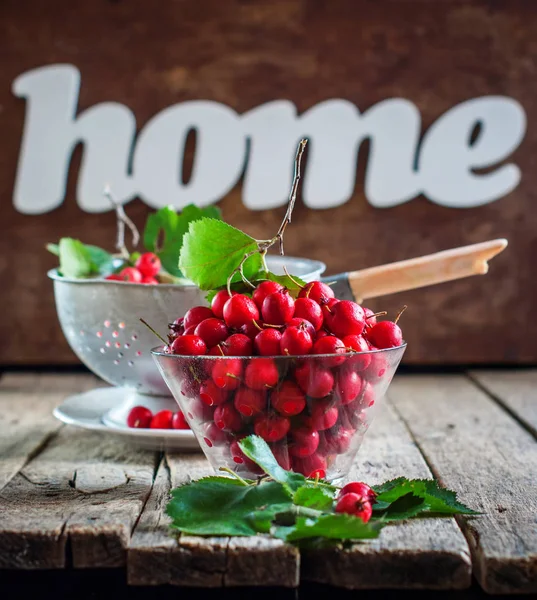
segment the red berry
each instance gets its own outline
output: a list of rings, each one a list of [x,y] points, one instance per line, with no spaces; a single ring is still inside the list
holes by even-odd
[[[272,281],[263,281],[257,286],[252,295],[252,297],[258,308],[261,311],[265,298],[269,295],[284,289],[284,286],[276,282]]]
[[[322,479],[326,478],[326,473],[327,463],[324,457],[316,453],[315,453],[310,456],[303,458],[293,457],[292,464],[293,470],[302,474],[309,478],[313,478],[318,477]]]
[[[213,318],[214,316],[210,308],[203,306],[196,306],[187,311],[184,317],[183,323],[185,330],[191,327],[195,327],[205,319]]]
[[[239,445],[239,440],[233,440],[230,445],[230,453],[233,460],[236,464],[244,465],[247,470],[251,472],[256,474],[260,474],[263,472],[261,468],[244,454]]]
[[[319,330],[323,323],[323,314],[320,305],[311,298],[298,298],[295,302],[295,307],[294,316],[306,319],[308,321],[314,326],[315,330]]]
[[[284,442],[280,444],[272,444],[270,446],[274,456],[281,467],[286,470],[291,470],[291,462],[287,446],[288,445]]]
[[[225,303],[229,300],[230,296],[227,290],[221,290],[216,293],[211,302],[211,307],[212,311],[217,318],[223,319],[223,311]],[[231,296],[236,295],[236,292],[231,291]]]
[[[172,422],[172,428],[175,429],[185,430],[186,429],[191,429],[186,421],[186,420],[182,411],[178,411],[173,415]]]
[[[274,293],[267,295],[264,300],[261,311],[264,322],[273,325],[283,325],[287,323],[293,318],[294,310],[294,301],[286,289],[282,287],[282,289]]]
[[[126,267],[120,271],[119,275],[123,281],[135,283],[141,283],[143,276],[139,270],[133,267]]]
[[[199,395],[200,399],[208,406],[217,406],[224,403],[227,399],[228,395],[226,391],[220,387],[217,386],[214,381],[209,379],[202,384],[200,388]]]
[[[346,359],[345,355],[346,353],[346,349],[344,343],[338,338],[334,336],[325,336],[316,341],[313,347],[312,353],[321,355],[324,354],[339,354],[340,356],[322,358],[322,364],[329,368],[338,366],[344,363]]]
[[[155,285],[159,284],[159,281],[154,277],[143,277],[141,284],[151,285]]]
[[[201,399],[193,401],[189,404],[189,409],[187,413],[188,417],[196,422],[212,421],[213,417],[213,410],[205,403]]]
[[[316,338],[317,340],[330,335],[326,330],[322,329],[316,333]]]
[[[148,428],[150,425],[152,417],[152,412],[147,408],[143,406],[136,406],[132,408],[127,417],[127,426],[131,428]]]
[[[151,419],[150,428],[155,429],[171,429],[172,427],[173,412],[169,410],[163,410],[156,413]]]
[[[161,267],[161,262],[158,256],[151,252],[147,252],[140,255],[136,261],[135,266],[142,274],[145,277],[153,277],[160,271]]]
[[[240,378],[242,374],[243,362],[239,359],[228,359],[214,360],[215,363],[212,369],[211,377],[217,387],[228,390],[233,390],[238,388],[241,382]]]
[[[341,427],[334,427],[325,431],[321,439],[320,449],[324,455],[343,454],[349,450],[355,432],[354,430]]]
[[[252,321],[245,324],[241,326],[239,330],[241,334],[247,336],[250,340],[254,341],[256,337],[261,331],[261,326],[252,320]]]
[[[195,335],[199,336],[210,349],[223,341],[229,336],[229,331],[223,320],[218,319],[213,317],[214,318],[209,318],[202,321],[195,327]]]
[[[275,356],[280,354],[281,350],[280,342],[282,335],[279,331],[273,328],[268,328],[258,332],[253,343],[257,354],[264,356]]]
[[[207,422],[203,427],[203,439],[205,444],[209,447],[211,447],[225,443],[228,439],[227,434],[223,431],[213,422]]]
[[[340,302],[337,298],[330,298],[321,304],[321,308],[323,315],[323,320],[324,318],[323,324],[328,327],[331,319],[333,315],[333,310],[334,306]]]
[[[176,338],[171,345],[172,354],[187,355],[193,356],[198,355],[204,355],[207,351],[207,347],[204,341],[199,336],[187,334]]]
[[[321,430],[329,429],[335,425],[338,419],[338,409],[332,405],[332,401],[329,399],[322,399],[311,403],[310,416],[305,419],[305,424],[312,429]]]
[[[257,359],[251,360],[245,370],[244,379],[247,386],[252,389],[257,390],[267,390],[267,388],[272,388],[277,384],[279,377],[278,368],[273,360],[265,358],[259,358]]]
[[[220,344],[220,345],[225,356],[248,356],[252,355],[253,347],[252,339],[243,334],[233,334]]]
[[[124,279],[121,275],[117,274],[110,274],[105,277],[105,280],[116,281],[124,281]]]
[[[356,399],[358,395],[362,390],[364,383],[362,378],[354,370],[347,368],[343,368],[337,373],[335,384],[335,392],[342,405],[348,404]]]
[[[310,335],[313,341],[315,340],[317,333],[313,325],[307,320],[303,318],[299,317],[293,317],[287,324],[287,328],[292,326],[296,326],[307,331]]]
[[[388,370],[389,366],[386,359],[381,351],[375,351],[379,349],[373,346],[369,347],[373,352],[370,354],[371,358],[370,364],[365,372],[365,375],[367,379],[376,383],[385,375]]]
[[[258,414],[267,409],[267,402],[266,393],[244,387],[237,390],[234,399],[234,405],[238,412],[245,416],[250,417]]]
[[[400,346],[403,342],[403,336],[400,327],[395,323],[391,321],[381,321],[374,325],[368,332],[368,338],[377,348],[382,349],[390,348]]]
[[[282,438],[286,436],[290,428],[290,422],[287,418],[277,415],[264,414],[257,417],[254,424],[254,432],[268,442],[273,442],[281,440]]]
[[[371,361],[371,354],[362,354],[369,352],[370,348],[368,343],[363,336],[353,335],[349,335],[344,337],[342,341],[346,348],[347,352],[352,354],[348,359],[350,364],[352,364],[355,369],[360,371],[366,369],[369,365]],[[362,353],[357,355],[352,356],[353,353]]]
[[[306,405],[306,398],[304,393],[293,381],[284,381],[279,389],[276,390],[271,393],[271,398],[272,406],[281,414],[287,417],[296,415],[302,412]]]
[[[331,309],[330,315],[326,323],[329,329],[336,335],[341,338],[351,334],[360,335],[363,331],[365,323],[365,316],[362,307],[355,302],[343,300],[335,304]]]
[[[254,320],[259,320],[259,311],[254,301],[250,298],[242,294],[236,294],[229,299],[228,299],[223,308],[223,315],[227,326],[229,327],[238,329],[243,325]]]
[[[302,458],[312,455],[317,449],[319,445],[319,433],[315,430],[310,429],[306,427],[302,427],[294,430],[291,434],[293,442],[289,444],[289,453],[294,456]]]
[[[311,351],[313,344],[311,336],[305,328],[293,326],[287,327],[282,335],[280,343],[281,351],[282,355],[306,355]]]
[[[219,429],[233,432],[240,431],[243,424],[241,416],[232,403],[226,403],[216,407],[214,414],[214,422]]]
[[[370,520],[372,513],[372,508],[371,503],[354,493],[347,493],[339,498],[336,505],[335,510],[336,513],[343,513],[353,515],[361,519],[365,524]]]
[[[360,406],[363,410],[363,408],[368,408],[374,405],[375,399],[375,390],[373,386],[368,382],[366,382],[363,389],[362,394],[360,398]]]
[[[374,503],[376,499],[376,494],[371,487],[366,484],[362,482],[351,482],[347,484],[339,491],[338,496],[340,497],[348,493],[354,493],[372,503]]]
[[[308,360],[303,364],[295,369],[295,378],[298,384],[307,395],[313,398],[322,398],[326,396],[332,391],[334,384],[334,378],[330,370],[313,364]]]
[[[185,329],[183,335],[195,335],[195,330],[197,326],[195,325],[193,325]]]
[[[374,311],[368,308],[364,307],[363,308],[366,322],[366,326],[372,326],[377,323],[377,317],[373,315],[375,315]]]
[[[329,299],[334,297],[334,293],[332,289],[327,285],[319,281],[313,281],[315,282],[308,283],[300,292],[298,296],[300,298],[309,298],[314,301],[321,305]]]

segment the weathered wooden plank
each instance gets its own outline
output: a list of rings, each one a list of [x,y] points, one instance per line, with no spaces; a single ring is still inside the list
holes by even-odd
[[[70,563],[76,568],[121,566],[125,564],[126,550],[132,531],[151,489],[157,456],[156,452],[142,451],[96,433],[77,430],[65,427],[55,436],[41,453],[27,464],[21,470],[0,493],[0,568],[30,569],[61,568]]]
[[[470,376],[490,394],[491,394],[514,415],[537,437],[537,370],[517,370],[513,371],[499,370],[480,370],[470,371]]]
[[[81,392],[96,385],[97,379],[90,375],[66,375],[6,373],[0,381],[0,491],[27,461],[39,451],[62,426],[60,422],[52,416],[53,407],[61,403],[69,393]]]
[[[537,444],[530,434],[467,378],[455,375],[423,377],[399,377],[391,386],[390,397],[415,437],[435,475],[447,486],[457,491],[462,501],[484,514],[478,517],[463,517],[459,519],[468,539],[472,553],[474,573],[482,587],[489,593],[537,593]]]
[[[205,538],[183,535],[175,539],[170,535],[169,526],[170,520],[163,512],[169,496],[170,489],[184,482],[189,478],[196,479],[213,472],[202,455],[190,455],[169,454],[160,465],[151,495],[134,532],[128,554],[128,582],[134,585],[155,585],[167,583],[174,585],[208,587],[239,586],[275,586],[296,587],[299,583],[299,556],[296,548],[264,537],[252,538]]]
[[[471,581],[471,568],[468,544],[453,518],[439,518],[409,521],[385,528],[378,539],[367,542],[354,544],[348,550],[341,547],[333,550],[305,551],[301,553],[301,576],[307,580],[350,588],[399,588],[460,589],[468,587]],[[401,419],[395,413],[387,401],[379,412],[363,443],[348,479],[375,484],[403,475],[410,478],[432,478],[431,472]]]

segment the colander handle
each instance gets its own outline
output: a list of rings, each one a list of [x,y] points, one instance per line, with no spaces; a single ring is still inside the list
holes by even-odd
[[[475,244],[456,248],[428,255],[328,277],[323,278],[327,282],[334,282],[332,286],[337,297],[343,299],[353,299],[359,302],[368,299],[445,282],[488,272],[488,261],[504,250],[508,243],[506,239],[497,239]]]

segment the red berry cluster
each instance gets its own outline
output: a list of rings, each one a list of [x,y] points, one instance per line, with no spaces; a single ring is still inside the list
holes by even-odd
[[[129,266],[122,269],[119,273],[109,275],[104,279],[115,281],[124,281],[133,283],[150,284],[158,284],[159,282],[156,277],[161,268],[161,261],[153,252],[147,252],[140,255],[136,261],[134,266]]]
[[[363,353],[376,349],[402,345],[402,335],[398,324],[386,321],[377,323],[373,313],[354,302],[336,299],[330,287],[318,281],[305,285],[295,300],[284,286],[272,281],[263,281],[253,292],[252,297],[220,290],[213,298],[211,308],[197,306],[170,325],[168,353],[192,356],[212,355],[221,359],[200,361],[195,359],[186,367],[182,365],[171,376],[181,382],[180,392],[190,404],[187,416],[192,425],[203,423],[202,435],[208,446],[229,444],[232,460],[254,474],[258,467],[241,452],[237,441],[254,432],[267,441],[281,466],[311,476],[325,476],[327,467],[333,463],[337,455],[349,451],[357,431],[367,428],[365,410],[374,403],[374,386],[386,372],[388,365],[382,353]],[[277,357],[296,356],[296,360],[285,360]],[[244,356],[256,356],[249,361],[244,360]]]
[[[343,487],[338,494],[335,510],[336,513],[344,513],[353,515],[362,519],[365,524],[371,519],[373,509],[372,506],[376,501],[376,494],[368,485],[362,482],[351,482]]]
[[[190,429],[182,411],[173,412],[169,410],[162,410],[154,414],[150,409],[140,405],[132,408],[127,417],[127,426],[131,428],[139,428],[144,429],[148,428],[155,429]]]

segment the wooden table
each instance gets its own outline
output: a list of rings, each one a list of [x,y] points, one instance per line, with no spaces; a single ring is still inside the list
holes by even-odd
[[[91,375],[5,373],[0,380],[0,570],[126,568],[127,581],[134,586],[165,584],[200,587],[261,586],[295,587],[302,583],[321,583],[353,589],[404,588],[446,590],[468,589],[473,576],[487,593],[537,593],[537,370],[514,371],[483,371],[442,375],[397,375],[385,404],[366,437],[350,477],[374,483],[401,475],[438,478],[441,483],[457,491],[462,501],[483,512],[483,516],[417,520],[384,529],[379,539],[345,549],[299,552],[293,546],[265,538],[201,538],[183,535],[177,540],[169,535],[164,507],[171,487],[210,472],[203,455],[169,454],[137,449],[101,435],[64,426],[53,418],[50,411],[68,395],[97,385]]]

